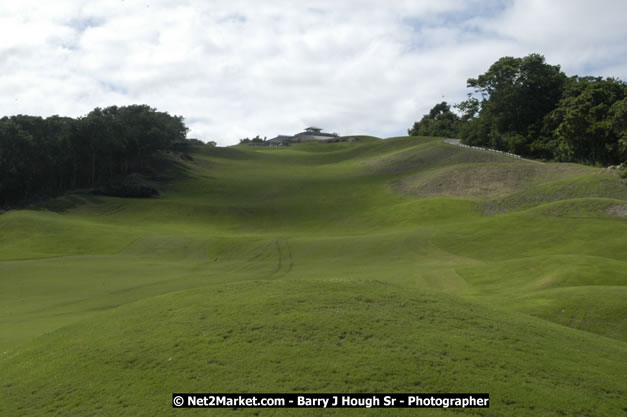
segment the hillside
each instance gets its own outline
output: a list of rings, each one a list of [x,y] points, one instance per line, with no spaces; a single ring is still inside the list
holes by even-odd
[[[30,210],[11,211],[0,215],[0,371],[4,377],[0,395],[0,415],[179,415],[169,407],[172,391],[255,392],[490,392],[491,409],[464,411],[474,415],[614,416],[624,414],[627,366],[619,359],[627,355],[627,220],[611,208],[627,203],[626,180],[596,168],[572,164],[542,164],[443,144],[438,138],[411,137],[382,140],[371,138],[355,143],[306,143],[284,148],[195,148],[190,161],[179,160],[177,179],[162,184],[159,199],[128,199],[80,194],[66,195]],[[448,410],[380,410],[375,415],[450,415]],[[235,412],[244,415],[293,415],[295,410],[245,410]],[[319,415],[318,410],[297,410],[299,415]],[[362,410],[348,410],[354,415],[373,414]]]

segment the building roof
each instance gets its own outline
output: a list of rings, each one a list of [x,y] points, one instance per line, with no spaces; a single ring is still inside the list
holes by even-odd
[[[268,140],[265,142],[272,143],[277,143],[286,142],[291,140],[294,139],[294,136],[280,135],[279,135],[276,137]]]
[[[320,131],[323,129],[318,127],[312,126],[310,127],[308,127],[304,130],[313,130]]]

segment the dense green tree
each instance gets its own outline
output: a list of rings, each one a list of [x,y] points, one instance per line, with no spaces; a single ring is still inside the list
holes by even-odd
[[[523,58],[503,57],[490,66],[487,72],[469,80],[467,85],[475,91],[468,99],[455,106],[461,114],[458,130],[464,143],[503,150],[527,156],[595,164],[612,164],[627,160],[627,95],[625,82],[613,78],[604,79],[597,77],[566,77],[557,65],[548,65],[542,55],[532,54]]]
[[[30,159],[35,149],[35,144],[32,136],[13,120],[8,118],[2,118],[0,121],[0,203],[6,200],[13,200],[27,198],[33,187],[33,178],[35,173],[30,164]]]
[[[610,128],[617,139],[618,158],[615,160],[623,162],[627,162],[627,97],[624,98],[615,102],[611,107],[608,115]]]
[[[76,119],[54,116],[48,118],[20,115],[0,118],[0,204],[5,205],[41,196],[54,195],[68,189],[80,187],[94,187],[104,184],[113,178],[144,170],[147,162],[156,151],[171,148],[177,143],[186,140],[187,129],[182,118],[142,105],[96,108],[85,116]]]
[[[239,140],[239,144],[254,145],[260,145],[264,143],[266,139],[264,138],[262,139],[259,134],[253,138],[243,138]]]
[[[468,80],[467,85],[482,97],[478,114],[480,122],[472,124],[472,128],[464,130],[464,141],[527,155],[532,154],[530,144],[540,136],[545,116],[554,109],[562,96],[563,89],[567,78],[558,65],[548,65],[540,54],[531,54],[523,58],[504,57],[495,62],[485,73]]]
[[[214,141],[210,141],[206,142],[206,143],[199,139],[195,138],[188,138],[187,140],[187,144],[190,145],[194,145],[207,146],[214,147],[218,144]]]
[[[627,92],[627,84],[619,80],[610,78],[604,79],[596,77],[573,77],[570,81],[563,98],[559,104],[547,118],[546,124],[553,128],[552,133],[552,138],[555,142],[554,152],[556,160],[606,164],[619,163],[625,160],[625,127],[627,123],[627,106],[626,102]]]
[[[435,105],[430,111],[429,114],[424,115],[420,121],[414,123],[413,127],[407,131],[410,136],[439,136],[452,138],[454,137],[458,137],[460,124],[459,116],[452,112],[450,107],[445,101]]]
[[[482,130],[478,116],[481,107],[481,103],[477,98],[473,97],[469,94],[468,99],[459,103],[454,106],[460,113],[458,128],[458,136],[464,138],[466,143],[474,145],[480,142],[477,138],[478,138]]]

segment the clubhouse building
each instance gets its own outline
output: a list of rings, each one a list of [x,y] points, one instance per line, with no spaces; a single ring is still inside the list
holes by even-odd
[[[312,126],[306,128],[304,131],[292,136],[283,135],[279,135],[276,137],[265,141],[266,146],[287,146],[292,143],[311,141],[321,141],[336,138],[340,135],[336,133],[328,133],[322,132],[322,128]]]

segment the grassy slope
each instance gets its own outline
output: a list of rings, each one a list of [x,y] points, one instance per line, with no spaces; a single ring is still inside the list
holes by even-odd
[[[493,411],[502,416],[507,404],[507,415],[611,415],[623,406],[624,388],[622,368],[615,366],[617,358],[627,353],[625,346],[584,333],[522,316],[508,315],[449,296],[405,289],[374,281],[349,282],[341,280],[301,281],[260,281],[205,287],[200,291],[189,290],[142,301],[100,315],[98,319],[65,328],[39,339],[33,348],[24,350],[3,373],[5,382],[20,383],[5,388],[9,397],[18,399],[27,385],[29,401],[19,400],[17,414],[46,415],[163,415],[169,408],[169,393],[177,391],[322,392],[486,391],[492,393]],[[320,415],[320,410],[240,410],[239,415]],[[378,410],[371,415],[449,415],[450,411]],[[333,415],[365,415],[364,410],[337,410]],[[196,413],[185,410],[186,414],[207,415],[206,409]],[[211,415],[233,414],[229,409]]]
[[[614,177],[576,165],[535,165],[497,155],[446,146],[434,139],[402,138],[359,143],[305,144],[284,149],[236,148],[198,150],[186,176],[168,186],[157,200],[67,197],[79,205],[65,212],[19,211],[0,215],[0,353],[0,373],[6,376],[0,389],[0,411],[6,415],[87,415],[87,399],[101,403],[97,415],[161,415],[172,391],[490,391],[493,396],[492,413],[514,415],[619,415],[626,388],[620,377],[627,369],[618,359],[627,353],[625,220],[602,214],[605,207],[626,201],[625,186]],[[137,397],[121,392],[119,385],[133,387]],[[486,217],[481,213],[505,213]]]

